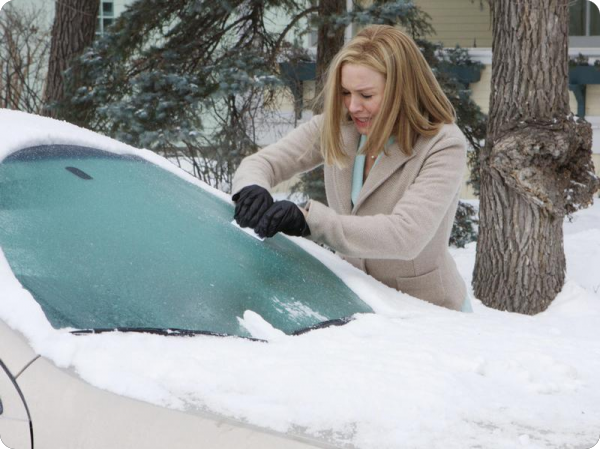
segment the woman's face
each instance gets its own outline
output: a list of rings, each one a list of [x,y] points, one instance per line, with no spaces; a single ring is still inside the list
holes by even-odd
[[[341,73],[341,84],[344,103],[359,133],[366,135],[368,134],[372,121],[378,113],[383,100],[383,96],[385,85],[385,77],[380,73],[368,67],[362,65],[346,63],[342,66]]]

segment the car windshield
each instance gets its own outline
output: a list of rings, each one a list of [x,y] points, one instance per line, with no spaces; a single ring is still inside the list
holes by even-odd
[[[291,335],[328,322],[343,321],[356,313],[373,311],[337,277],[319,261],[288,239],[280,236],[260,242],[232,225],[233,207],[209,192],[139,157],[118,155],[96,149],[61,145],[49,145],[25,149],[13,154],[0,163],[0,245],[16,277],[40,305],[54,328],[89,329],[172,329],[249,337],[239,319],[248,309],[256,312],[277,329]]]

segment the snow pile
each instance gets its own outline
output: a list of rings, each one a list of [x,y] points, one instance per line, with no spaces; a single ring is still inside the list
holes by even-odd
[[[238,320],[257,337],[269,340],[269,344],[234,338],[205,337],[180,338],[135,334],[103,334],[78,337],[51,327],[30,294],[21,288],[0,253],[0,318],[27,336],[35,350],[61,367],[72,368],[87,382],[104,389],[164,406],[183,410],[199,408],[284,432],[307,433],[337,444],[365,448],[525,448],[592,447],[600,435],[600,236],[600,203],[578,214],[573,223],[565,223],[565,245],[568,267],[568,283],[548,311],[532,317],[491,310],[474,300],[474,314],[454,312],[427,304],[382,285],[313,243],[298,238],[293,240],[324,262],[378,313],[362,315],[345,326],[328,328],[293,337],[282,334],[252,310]],[[142,152],[69,125],[0,111],[0,129],[7,142],[0,150],[0,159],[23,145],[15,134],[28,129],[25,145],[56,142],[88,145],[117,152],[134,152],[166,168],[169,163],[149,152]],[[469,285],[474,262],[475,244],[452,251],[460,270]]]
[[[151,151],[143,149],[138,149],[126,144],[83,128],[78,127],[63,121],[49,119],[18,111],[14,111],[0,108],[0,130],[2,134],[2,142],[0,146],[0,163],[9,155],[21,149],[42,145],[52,145],[56,144],[73,145],[96,148],[118,154],[135,155],[141,157],[190,182],[209,191],[222,199],[230,201],[230,197],[222,192],[209,186]]]

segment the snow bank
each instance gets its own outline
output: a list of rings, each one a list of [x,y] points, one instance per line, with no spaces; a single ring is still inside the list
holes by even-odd
[[[378,313],[359,316],[346,326],[327,328],[292,338],[279,332],[251,310],[238,319],[252,332],[270,341],[266,344],[235,338],[206,337],[180,338],[135,334],[104,334],[74,337],[66,330],[53,329],[30,294],[21,287],[0,251],[0,318],[25,335],[37,352],[65,368],[71,368],[90,384],[116,393],[176,409],[203,409],[283,432],[304,432],[338,444],[364,448],[524,448],[591,447],[600,437],[600,268],[600,205],[579,213],[574,223],[564,223],[569,281],[548,311],[532,317],[488,309],[475,299],[473,315],[442,309],[400,293],[377,282],[313,243],[299,238],[292,239],[327,265]],[[0,110],[0,131],[5,142],[0,146],[0,159],[25,146],[55,143],[86,145],[121,154],[137,154],[195,184],[202,184],[153,153],[133,148],[66,123]],[[475,245],[451,251],[469,286],[474,263]]]

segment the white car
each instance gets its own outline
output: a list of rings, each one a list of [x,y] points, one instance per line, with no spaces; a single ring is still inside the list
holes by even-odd
[[[99,389],[82,380],[72,369],[61,368],[38,352],[26,334],[54,330],[85,340],[99,333],[112,333],[125,339],[130,334],[159,334],[184,344],[190,337],[208,339],[247,339],[251,345],[262,345],[241,318],[250,309],[276,329],[290,336],[333,324],[344,324],[355,314],[373,311],[327,267],[284,236],[259,242],[231,224],[234,209],[227,198],[182,178],[162,158],[67,124],[0,109],[0,134],[8,137],[0,146],[0,301],[17,313],[0,315],[0,439],[12,449],[77,448],[231,448],[282,449],[328,447],[326,443],[300,434],[272,432],[190,406],[181,412]],[[24,129],[15,131],[14,124],[19,122]]]
[[[587,273],[590,292],[570,280],[548,311],[532,317],[489,309],[476,302],[475,313],[467,314],[438,307],[387,287],[308,239],[280,236],[260,242],[232,224],[233,206],[228,195],[210,188],[157,155],[59,121],[0,109],[0,440],[12,449],[181,448],[245,449],[340,448],[448,448],[569,447],[587,449],[597,443],[600,418],[599,301],[593,290],[597,282],[597,211],[588,216],[590,227],[565,242],[578,245],[580,275]],[[474,265],[475,247],[452,251],[467,283]]]

